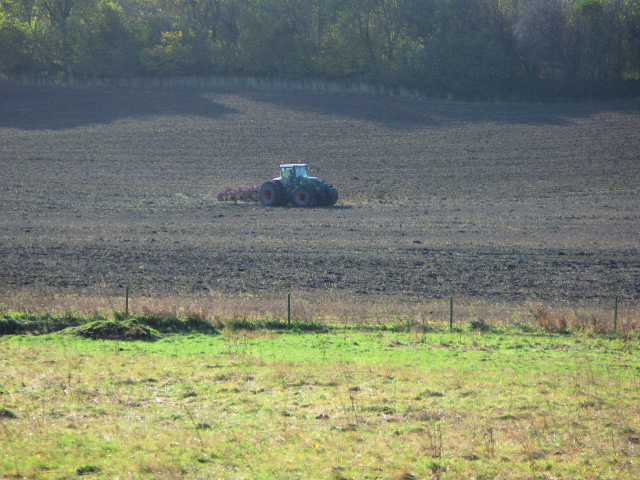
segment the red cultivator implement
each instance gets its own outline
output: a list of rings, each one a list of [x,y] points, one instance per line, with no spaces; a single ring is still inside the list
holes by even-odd
[[[259,188],[256,186],[252,187],[228,188],[223,192],[222,192],[217,195],[217,199],[220,201],[232,201],[259,202]]]
[[[259,188],[256,186],[253,187],[229,188],[222,192],[217,195],[217,201],[230,201],[259,202]]]

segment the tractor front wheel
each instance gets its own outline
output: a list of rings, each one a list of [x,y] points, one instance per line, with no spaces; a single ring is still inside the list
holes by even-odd
[[[336,188],[327,188],[323,193],[322,197],[317,201],[318,206],[323,207],[329,207],[334,206],[338,199],[338,194]]]
[[[263,206],[281,206],[284,202],[284,192],[281,185],[273,181],[265,182],[261,187],[259,193],[259,200]]]
[[[337,190],[333,189],[329,191],[326,206],[330,207],[335,205],[338,199],[338,194]]]
[[[309,207],[313,204],[314,200],[314,196],[312,191],[306,187],[302,186],[297,188],[293,191],[292,198],[293,204],[297,207]]]

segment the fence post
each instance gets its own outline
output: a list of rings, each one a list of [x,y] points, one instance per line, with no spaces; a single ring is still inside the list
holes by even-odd
[[[288,293],[287,300],[287,324],[290,325],[291,319],[291,295],[292,294]]]
[[[127,286],[125,292],[125,318],[128,318],[129,316],[129,286]]]
[[[450,314],[449,323],[450,331],[452,331],[453,327],[453,297],[454,296],[450,297]]]
[[[617,330],[617,326],[618,308],[618,297],[616,297],[614,303],[614,332],[618,331]]]

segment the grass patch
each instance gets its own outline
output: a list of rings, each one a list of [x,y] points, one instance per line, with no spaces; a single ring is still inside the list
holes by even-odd
[[[87,465],[76,468],[76,474],[81,475],[88,475],[94,473],[98,473],[102,470],[98,467],[93,465]]]
[[[113,316],[97,315],[84,316],[76,313],[61,315],[46,313],[42,314],[6,312],[0,318],[0,335],[30,334],[31,335],[44,334],[66,330],[67,333],[95,339],[110,339],[157,340],[162,334],[177,333],[219,333],[217,327],[203,317],[196,315],[189,315],[184,317],[144,314],[127,318],[120,312],[114,312]]]
[[[95,340],[99,339],[108,340],[132,340],[155,341],[161,338],[160,334],[155,330],[146,325],[135,320],[98,320],[81,326],[65,329],[64,333],[72,335],[76,335]]]
[[[60,315],[47,313],[40,314],[24,313],[4,313],[0,318],[0,335],[17,335],[22,334],[37,335],[63,331],[68,334],[94,339],[121,340],[144,340],[155,341],[164,334],[189,333],[199,333],[218,334],[225,329],[236,331],[251,331],[264,330],[298,332],[327,332],[333,327],[315,322],[285,321],[270,319],[262,321],[243,318],[233,318],[226,320],[217,318],[212,321],[202,316],[193,314],[183,317],[160,315],[148,313],[127,318],[120,312],[115,312],[111,318],[103,315],[91,316],[84,316],[77,314]]]
[[[414,342],[432,333],[456,333],[473,332],[479,334],[557,334],[562,335],[583,334],[618,336],[630,339],[637,338],[637,329],[627,329],[616,332],[590,328],[574,324],[572,329],[567,326],[565,313],[557,315],[543,309],[530,312],[532,321],[525,323],[521,321],[519,314],[513,322],[491,322],[471,316],[468,320],[457,321],[450,330],[448,322],[420,321],[402,314],[397,318],[374,319],[364,320],[345,319],[341,322],[332,316],[327,318],[287,321],[271,317],[259,319],[235,315],[229,318],[192,313],[181,316],[169,313],[144,313],[126,317],[122,312],[114,311],[111,315],[101,314],[84,315],[79,313],[58,314],[47,312],[39,313],[6,311],[0,314],[0,335],[39,335],[62,331],[72,334],[94,339],[123,340],[143,340],[154,341],[168,334],[186,334],[197,333],[218,334],[224,331],[263,331],[306,333],[350,332],[401,332],[410,333]],[[523,344],[516,344],[511,348],[521,348]]]
[[[139,479],[166,478],[404,478],[625,478],[640,477],[640,465],[635,461],[640,452],[640,419],[637,412],[637,396],[640,386],[638,343],[621,337],[460,332],[367,331],[339,330],[301,334],[297,330],[225,329],[218,336],[196,332],[163,336],[154,342],[94,340],[70,335],[6,336],[0,338],[2,381],[1,406],[15,417],[0,417],[0,471],[26,478],[72,478],[79,475]]]
[[[23,334],[44,334],[58,331],[69,327],[78,326],[93,321],[103,319],[103,316],[89,316],[70,313],[61,315],[49,313],[5,312],[0,315],[0,335]]]
[[[16,414],[10,410],[6,408],[0,408],[0,418],[5,419],[13,419],[18,418]]]

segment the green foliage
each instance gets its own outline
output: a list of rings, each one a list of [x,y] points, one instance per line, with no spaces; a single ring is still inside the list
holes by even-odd
[[[183,33],[179,31],[162,32],[162,36],[161,43],[150,48],[143,49],[140,55],[140,60],[145,71],[148,75],[155,76],[172,76],[183,75],[189,72],[189,67],[191,64],[191,46],[183,44]]]
[[[368,73],[370,69],[366,59],[367,54],[365,47],[357,36],[352,32],[339,32],[335,28],[323,36],[320,46],[320,55],[316,64],[317,71],[322,75],[332,78],[338,78],[345,77],[358,78]]]
[[[595,19],[602,16],[604,12],[604,6],[601,0],[580,0],[575,4],[574,9],[575,11],[592,19]]]
[[[501,92],[509,78],[508,57],[499,43],[484,34],[470,32],[462,34],[450,33],[431,39],[425,43],[415,60],[413,73],[417,86],[426,91],[435,94],[449,94],[457,98],[472,99],[476,98],[490,97]]]
[[[84,22],[79,25],[75,37],[75,62],[74,69],[77,75],[84,77],[117,77],[138,75],[141,71],[139,56],[139,44],[130,30],[122,7],[114,2],[104,0],[97,4],[95,12]]]
[[[636,2],[614,2],[602,0],[539,0],[504,2],[493,0],[328,0],[324,2],[275,0],[206,0],[180,1],[102,0],[90,1],[16,0],[0,4],[0,72],[11,75],[34,74],[53,76],[66,72],[67,77],[87,78],[229,74],[299,77],[317,76],[416,88],[435,96],[468,99],[494,99],[515,96],[535,98],[600,95],[634,95],[640,91],[640,13]]]
[[[306,15],[306,13],[296,9],[295,3],[288,5],[278,0],[266,0],[253,4],[245,10],[239,20],[237,47],[239,66],[243,71],[253,74],[278,75],[305,75],[311,73],[314,53],[314,46],[309,37],[306,21],[296,17],[297,14]]]
[[[31,46],[26,26],[0,9],[0,72],[3,71],[9,74],[16,74],[30,71],[33,66],[30,54]]]

